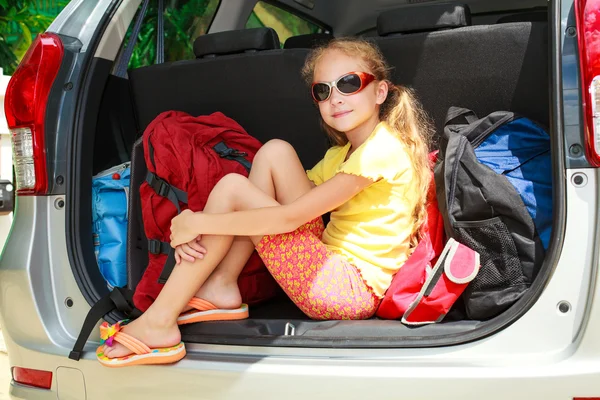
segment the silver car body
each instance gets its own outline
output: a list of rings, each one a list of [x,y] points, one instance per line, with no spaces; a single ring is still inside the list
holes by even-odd
[[[94,349],[100,342],[96,333],[91,337],[80,362],[67,358],[89,308],[74,278],[67,252],[65,229],[68,204],[61,206],[65,196],[19,197],[11,233],[0,262],[0,314],[11,365],[54,372],[52,390],[33,389],[13,382],[9,391],[13,399],[97,399],[113,398],[300,399],[363,398],[452,399],[570,399],[574,397],[600,397],[600,286],[596,284],[598,271],[598,248],[599,170],[590,168],[562,168],[558,175],[564,182],[564,206],[565,224],[559,223],[554,237],[565,237],[561,243],[553,242],[552,249],[560,256],[542,293],[525,315],[506,328],[483,339],[456,346],[416,349],[327,349],[209,345],[190,344],[186,358],[173,366],[134,367],[115,370],[103,367],[96,361]],[[572,1],[557,2],[562,20],[554,48],[552,73],[562,85],[559,93],[553,93],[555,127],[560,139],[566,130],[581,130],[579,87],[567,82],[561,71],[574,68],[576,57],[562,54],[564,36]],[[84,54],[95,36],[97,25],[111,5],[112,0],[73,0],[48,30],[78,39]],[[123,0],[97,45],[96,56],[111,59],[116,57],[128,26],[139,4],[140,0]],[[244,7],[241,0],[223,0],[211,31],[234,29],[237,23],[231,13]],[[63,106],[58,128],[69,130],[76,99],[67,94],[61,99]],[[82,72],[77,64],[72,71],[72,79]],[[574,184],[574,175],[584,176],[583,183]]]

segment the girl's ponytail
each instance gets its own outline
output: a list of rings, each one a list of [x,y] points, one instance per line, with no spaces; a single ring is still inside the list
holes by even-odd
[[[426,207],[427,195],[431,178],[431,169],[428,155],[429,149],[429,141],[433,131],[430,123],[426,114],[417,100],[412,90],[402,86],[397,86],[388,80],[389,89],[387,98],[380,108],[380,119],[386,122],[397,134],[406,147],[407,153],[414,167],[413,185],[412,192],[418,194],[418,201],[413,213],[416,222],[411,237],[411,243],[415,246],[419,239],[419,231],[427,216]]]

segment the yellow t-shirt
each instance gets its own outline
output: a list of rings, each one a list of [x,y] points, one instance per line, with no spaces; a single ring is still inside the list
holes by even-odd
[[[330,221],[324,232],[322,240],[330,250],[342,254],[358,268],[366,282],[374,291],[377,296],[382,297],[390,285],[394,274],[398,271],[408,257],[410,248],[410,236],[415,222],[412,214],[418,200],[412,187],[413,168],[405,148],[398,138],[390,131],[386,123],[380,122],[368,139],[351,154],[345,162],[351,143],[329,149],[324,158],[312,169],[307,172],[308,178],[318,186],[339,172],[363,176],[375,182],[332,212]]]

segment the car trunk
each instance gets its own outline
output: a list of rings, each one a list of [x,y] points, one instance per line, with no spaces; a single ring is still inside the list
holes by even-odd
[[[300,76],[300,70],[309,49],[281,49],[203,58],[168,63],[130,70],[128,79],[111,76],[103,81],[103,97],[87,118],[97,123],[95,141],[87,146],[94,155],[81,164],[95,173],[132,157],[134,173],[131,186],[130,227],[128,234],[128,286],[134,290],[147,264],[147,251],[139,214],[139,196],[134,195],[143,178],[143,150],[134,144],[148,124],[162,111],[179,110],[198,115],[220,111],[239,122],[249,133],[263,142],[275,138],[286,140],[295,147],[305,167],[309,168],[322,158],[327,148],[327,141],[319,125],[318,113]],[[471,108],[481,117],[498,110],[513,111],[536,121],[545,126],[550,126],[548,27],[546,22],[522,21],[375,38],[384,55],[393,67],[393,82],[414,88],[425,109],[432,118],[438,135],[442,132],[446,111],[452,106]],[[546,277],[546,262],[530,292],[505,313],[489,321],[466,320],[460,300],[442,322],[416,328],[403,325],[400,321],[373,319],[361,321],[311,321],[283,294],[263,304],[251,308],[249,320],[201,323],[181,327],[183,341],[190,343],[327,347],[423,347],[456,344],[488,335],[521,316]],[[86,263],[79,271],[89,285],[88,300],[92,303],[107,290],[94,262],[90,231],[85,225],[91,206],[83,191],[81,199],[77,205],[79,242]],[[111,66],[104,60],[96,60],[91,73],[106,74]],[[111,314],[107,319],[116,319],[119,315]]]

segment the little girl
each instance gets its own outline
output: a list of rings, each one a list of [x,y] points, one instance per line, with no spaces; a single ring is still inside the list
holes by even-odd
[[[270,140],[256,154],[249,177],[233,174],[225,176],[213,189],[203,212],[184,211],[171,222],[171,244],[176,250],[177,265],[155,302],[141,317],[129,324],[103,325],[101,334],[107,345],[98,348],[98,360],[109,366],[168,363],[182,359],[186,353],[177,324],[203,321],[241,319],[248,316],[248,307],[242,303],[236,280],[255,247],[269,271],[291,299],[305,314],[314,319],[365,319],[373,316],[393,277],[408,257],[411,247],[418,240],[417,233],[425,218],[425,201],[430,177],[427,140],[431,132],[425,115],[408,89],[391,84],[389,69],[377,48],[362,39],[335,39],[310,53],[302,72],[311,86],[312,96],[320,111],[324,128],[335,145],[315,167],[306,172],[293,148],[282,140]],[[321,216],[331,211],[330,221],[325,229]]]

